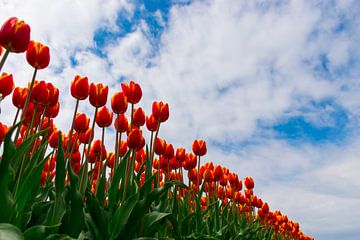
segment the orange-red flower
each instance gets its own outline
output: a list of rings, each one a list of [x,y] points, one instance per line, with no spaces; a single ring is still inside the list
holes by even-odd
[[[8,129],[8,127],[0,122],[0,143],[2,143],[4,141],[6,133],[7,133]]]
[[[176,160],[181,163],[182,162],[184,162],[186,158],[186,152],[184,148],[177,148],[176,153]]]
[[[14,90],[12,97],[12,102],[15,107],[22,109],[24,107],[28,92],[28,89],[26,88],[16,87]]]
[[[127,101],[128,102],[134,104],[138,103],[141,99],[142,95],[142,91],[140,85],[134,82],[135,81],[130,81],[130,83],[122,83],[121,86],[123,92],[126,97]]]
[[[197,158],[195,154],[191,152],[187,153],[186,154],[186,158],[184,162],[183,163],[183,168],[186,170],[190,170],[196,167],[197,162]]]
[[[138,149],[141,144],[143,138],[142,133],[142,131],[140,129],[134,128],[129,134],[127,138],[127,144],[130,149]]]
[[[3,24],[0,30],[0,45],[2,46],[11,52],[19,53],[21,52],[25,52],[28,48],[30,40],[30,26],[23,21],[19,21],[17,17],[11,17]]]
[[[174,149],[172,144],[166,144],[165,153],[163,154],[166,159],[169,160],[173,158],[174,156]]]
[[[146,126],[149,131],[153,132],[157,130],[158,126],[158,121],[156,121],[156,120],[152,114],[150,116],[146,116]]]
[[[153,102],[152,109],[152,114],[153,114],[155,119],[159,122],[165,122],[169,117],[169,107],[167,103],[165,104],[161,101],[159,102]]]
[[[135,108],[133,115],[133,125],[137,126],[139,127],[144,125],[145,123],[145,113],[141,107],[136,109]]]
[[[98,126],[101,127],[101,128],[110,126],[112,122],[113,114],[114,113],[110,112],[106,106],[103,106],[98,112],[95,120]]]
[[[4,72],[0,77],[0,93],[2,96],[2,98],[4,98],[12,92],[15,86],[14,85],[13,77],[11,73],[10,75]]]
[[[203,140],[194,140],[193,144],[192,145],[192,149],[195,154],[195,155],[200,156],[201,156],[205,155],[207,151],[206,142]]]
[[[58,115],[60,109],[60,105],[58,101],[55,105],[50,107],[46,108],[44,115],[45,117],[54,118]]]
[[[52,107],[53,106],[57,104],[59,99],[59,92],[58,88],[56,88],[53,84],[49,83],[46,84],[49,95],[48,102],[48,106]]]
[[[250,177],[245,177],[244,182],[246,188],[250,190],[254,188],[254,180]]]
[[[79,100],[83,100],[87,98],[89,95],[89,87],[88,78],[86,77],[82,77],[78,75],[76,75],[72,81],[71,84],[71,89],[70,87],[71,94],[73,97]]]
[[[89,127],[90,120],[91,119],[87,117],[86,114],[82,113],[77,113],[75,119],[74,126],[74,130],[79,133],[83,133],[87,131]]]
[[[128,129],[129,124],[128,123],[127,116],[126,118],[125,114],[120,114],[115,120],[114,122],[114,126],[117,131],[123,133],[121,132],[126,132]]]
[[[46,85],[45,81],[35,81],[31,94],[31,100],[36,103],[44,104],[48,101],[49,95],[48,89]]]
[[[105,87],[100,83],[96,84],[92,83],[90,85],[89,96],[89,100],[92,106],[93,105],[95,107],[101,107],[105,105],[107,101],[108,93],[108,86],[105,86]]]
[[[84,133],[80,133],[79,135],[79,139],[80,143],[87,144],[90,142],[90,138],[91,136],[91,141],[92,141],[94,137],[92,133],[92,129],[90,128],[88,128]]]
[[[29,64],[33,67],[38,69],[42,69],[46,68],[49,64],[50,60],[50,49],[46,46],[41,43],[33,41],[30,41],[30,43],[26,53],[26,58]]]
[[[116,92],[111,98],[111,105],[112,111],[116,114],[121,114],[125,112],[126,112],[128,105],[126,98],[123,92]]]
[[[128,141],[121,141],[119,145],[119,156],[121,157],[125,155],[128,149],[127,142]]]
[[[223,171],[221,166],[217,165],[214,169],[214,175],[215,181],[219,181],[222,177],[223,179]]]
[[[158,155],[163,155],[165,153],[166,149],[166,141],[160,138],[156,138],[154,144],[154,152]]]
[[[50,135],[49,140],[49,144],[52,148],[56,148],[58,147],[58,143],[59,135],[60,134],[62,141],[63,143],[64,139],[64,136],[61,131],[57,130],[56,130]]]

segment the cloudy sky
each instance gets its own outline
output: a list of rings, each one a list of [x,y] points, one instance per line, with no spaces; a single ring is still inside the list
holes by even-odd
[[[43,79],[56,85],[61,91],[61,114],[55,121],[58,127],[64,130],[69,129],[75,101],[69,97],[69,85],[75,74],[88,76],[91,82],[101,82],[110,86],[110,94],[120,90],[120,82],[132,79],[141,84],[144,95],[141,105],[148,114],[153,100],[162,100],[169,103],[172,117],[162,127],[160,135],[176,147],[183,146],[189,150],[194,138],[206,139],[208,146],[208,154],[204,160],[227,166],[241,177],[253,176],[255,180],[255,192],[270,204],[272,209],[279,209],[291,219],[299,222],[304,232],[319,239],[357,239],[360,233],[360,127],[360,4],[358,0],[328,1],[226,0],[222,1],[150,0],[145,1],[109,0],[78,0],[46,1],[0,0],[0,23],[12,16],[16,16],[30,24],[32,29],[32,38],[49,46],[51,50],[51,65],[46,69],[38,72],[38,79]],[[10,55],[3,70],[13,74],[17,86],[24,86],[31,78],[32,70],[26,63],[24,54]],[[11,99],[7,98],[2,103],[1,121],[10,124],[15,110],[11,105]],[[92,115],[94,111],[87,102],[81,102],[80,111]],[[109,129],[106,141],[110,146],[113,136],[113,130]]]

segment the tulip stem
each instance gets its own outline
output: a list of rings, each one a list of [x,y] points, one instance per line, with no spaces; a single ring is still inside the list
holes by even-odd
[[[119,132],[120,131],[116,130],[115,143],[115,155],[114,160],[113,167],[114,171],[117,167],[118,165],[118,160],[119,148],[118,150],[119,146]],[[119,118],[119,114],[117,114],[117,119]],[[113,174],[110,175],[113,176]]]
[[[15,126],[17,120],[20,110],[20,108],[18,108],[13,122],[12,126]]]
[[[8,49],[7,49],[4,54],[0,62],[0,73],[1,71],[3,66],[10,52]]]
[[[131,107],[131,127],[130,125],[131,129],[130,130],[134,129],[133,128],[133,117],[134,109],[134,105],[132,102]]]
[[[104,141],[105,127],[102,127],[101,143],[100,158],[98,162],[99,163],[98,168],[98,172],[96,186],[95,195],[97,194],[100,176],[100,175],[102,172],[102,158],[104,145]]]
[[[198,190],[197,188],[198,192],[199,201],[201,200],[200,191],[200,156],[198,156],[198,160],[197,173],[197,185],[196,183]]]
[[[69,159],[68,158],[68,154],[71,146],[70,147],[71,143],[71,139],[73,134],[73,130],[76,116],[79,104],[79,99],[77,99],[76,102],[75,109],[72,122],[71,128],[69,134],[69,138],[70,144],[67,144],[67,146],[65,154],[65,160]]]

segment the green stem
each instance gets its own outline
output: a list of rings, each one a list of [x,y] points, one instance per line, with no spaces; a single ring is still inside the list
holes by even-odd
[[[0,73],[2,69],[2,67],[3,67],[6,60],[10,52],[8,49],[7,49],[4,54],[0,62]]]

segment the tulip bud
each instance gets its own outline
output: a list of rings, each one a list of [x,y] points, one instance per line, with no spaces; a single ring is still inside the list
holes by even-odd
[[[192,149],[194,153],[198,156],[202,156],[206,154],[207,150],[206,143],[204,140],[194,140],[193,144],[192,145]]]
[[[46,84],[48,91],[49,95],[48,102],[48,106],[51,107],[57,104],[59,99],[59,92],[58,88],[54,87],[53,84],[49,83]]]
[[[82,77],[78,75],[76,75],[72,81],[71,84],[71,95],[75,98],[79,100],[83,100],[87,98],[89,95],[89,87],[88,78],[86,77]]]
[[[90,120],[91,119],[87,117],[86,114],[82,113],[77,113],[75,119],[74,126],[74,130],[79,133],[83,133],[87,131],[89,127]]]
[[[169,117],[169,107],[167,103],[165,104],[161,101],[159,102],[153,102],[152,109],[152,114],[153,114],[155,119],[159,122],[165,122]]]
[[[116,114],[121,114],[125,112],[126,112],[128,104],[126,100],[126,98],[123,92],[118,92],[114,94],[111,99],[111,103],[112,111]]]
[[[14,85],[13,77],[11,73],[10,75],[4,72],[0,77],[0,93],[3,99],[12,92],[15,86]]]
[[[244,180],[245,187],[250,190],[252,190],[254,187],[254,180],[250,177],[246,177]]]
[[[133,115],[133,125],[137,126],[139,127],[144,125],[145,123],[145,113],[141,107],[136,109],[135,108]]]
[[[163,154],[166,159],[169,160],[173,158],[174,156],[174,149],[172,144],[166,144],[165,153]]]
[[[137,149],[141,143],[142,133],[140,129],[136,129],[135,127],[129,134],[127,138],[127,144],[130,149]]]
[[[34,103],[45,104],[48,100],[49,94],[45,81],[39,81],[41,82],[35,81],[31,94],[31,101],[36,102]]]
[[[90,142],[90,138],[91,136],[91,141],[93,140],[94,136],[92,133],[92,129],[90,128],[88,128],[84,133],[80,133],[79,135],[79,139],[80,143],[84,144],[88,144]]]
[[[95,107],[102,107],[106,104],[107,100],[108,92],[108,86],[106,86],[104,87],[101,83],[97,84],[91,83],[90,85],[89,96],[89,100],[92,106],[93,105]]]
[[[26,100],[28,92],[28,89],[26,88],[16,87],[14,90],[12,97],[12,101],[14,106],[20,109],[22,109],[24,107]]]
[[[19,21],[17,17],[11,17],[3,24],[0,30],[0,45],[11,52],[19,53],[24,52],[28,49],[29,44],[30,40],[30,26],[23,21]]]
[[[123,133],[121,132],[126,132],[128,129],[129,124],[126,116],[124,115],[126,114],[121,114],[115,119],[114,124],[114,126],[117,131]]]
[[[104,106],[99,110],[95,120],[98,126],[101,128],[110,126],[112,122],[113,115],[112,111],[111,114],[106,106]]]
[[[30,43],[26,53],[26,58],[29,64],[33,67],[38,69],[42,69],[46,68],[49,64],[50,60],[50,51],[48,47],[38,42],[32,41],[30,41]]]
[[[186,158],[186,152],[184,148],[178,148],[176,151],[176,160],[179,162],[184,162]]]
[[[152,114],[150,116],[146,116],[146,126],[149,131],[154,132],[157,130],[159,122],[158,124],[158,122],[154,117]]]
[[[122,83],[121,86],[123,92],[126,97],[128,103],[130,103],[135,104],[139,102],[142,96],[142,91],[140,85],[132,81],[131,80],[129,84],[125,83]]]
[[[158,138],[156,138],[154,144],[154,151],[157,155],[161,155],[165,154],[166,148],[166,141],[162,139]]]
[[[46,108],[45,113],[44,111],[44,115],[45,117],[54,118],[58,115],[60,109],[60,105],[58,101],[56,104],[57,105],[55,105],[51,107]]]

